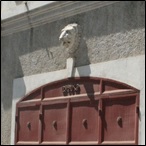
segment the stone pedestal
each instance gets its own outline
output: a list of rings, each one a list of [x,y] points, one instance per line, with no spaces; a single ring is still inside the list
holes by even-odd
[[[67,77],[73,77],[73,72],[75,59],[73,58],[68,58],[66,64],[67,73]]]

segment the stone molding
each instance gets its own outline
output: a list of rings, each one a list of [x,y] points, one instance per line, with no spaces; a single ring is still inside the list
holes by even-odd
[[[7,19],[5,19],[1,20],[1,36],[4,36],[18,32],[32,28],[48,23],[58,20],[68,17],[85,12],[98,8],[115,3],[120,1],[117,1],[76,1],[56,1],[34,9],[30,9],[29,4],[27,4],[28,8],[26,9],[28,10],[23,12],[18,15],[16,15]]]

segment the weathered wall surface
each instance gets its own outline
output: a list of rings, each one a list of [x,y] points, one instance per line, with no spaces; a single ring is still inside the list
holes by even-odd
[[[65,69],[67,56],[65,49],[61,47],[58,40],[60,33],[61,29],[68,24],[76,22],[81,26],[82,30],[82,39],[80,44],[79,49],[76,53],[76,59],[75,66],[78,67],[84,65],[118,59],[121,58],[126,58],[132,56],[136,56],[144,54],[145,50],[145,2],[139,1],[135,2],[120,2],[84,13],[50,23],[34,28],[8,36],[2,37],[1,52],[2,52],[1,59],[1,68],[2,66],[1,77],[2,81],[1,82],[2,87],[1,90],[1,100],[2,110],[1,114],[2,120],[2,125],[1,123],[2,130],[1,134],[2,142],[1,144],[9,144],[10,142],[11,107],[12,101],[12,97],[13,79],[16,78],[35,74]]]
[[[76,66],[86,65],[91,63],[95,63],[105,61],[137,55],[144,54],[144,35],[145,31],[144,29],[145,25],[144,8],[144,2],[120,2],[104,7],[100,8],[96,10],[85,13],[68,18],[54,22],[23,32],[17,33],[12,36],[12,42],[11,42],[14,46],[15,51],[18,56],[24,75],[29,75],[51,71],[53,71],[65,68],[65,63],[67,55],[65,49],[60,46],[59,41],[60,30],[69,23],[76,22],[81,26],[82,30],[82,40],[80,46],[80,48],[76,54]],[[20,71],[19,76],[23,76]],[[3,41],[7,42],[7,38]],[[9,47],[8,50],[13,48]]]
[[[11,132],[10,134],[11,124],[11,112],[13,88],[13,79],[17,77],[19,77],[20,73],[22,76],[23,74],[19,60],[19,58],[14,46],[13,39],[13,38],[14,37],[10,36],[6,38],[1,38],[1,76],[1,144],[4,145],[10,144],[10,138]]]

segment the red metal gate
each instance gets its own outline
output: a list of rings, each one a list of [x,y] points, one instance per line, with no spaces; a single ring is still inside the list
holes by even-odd
[[[138,125],[139,103],[139,90],[125,84],[115,81],[101,78],[85,77],[80,78],[74,78],[66,79],[51,83],[47,84],[36,89],[24,97],[17,103],[16,110],[16,117],[15,140],[15,144],[23,144],[27,145],[34,144],[42,145],[65,144],[67,145],[72,144],[76,145],[87,144],[93,144],[97,145],[108,144],[138,144]]]

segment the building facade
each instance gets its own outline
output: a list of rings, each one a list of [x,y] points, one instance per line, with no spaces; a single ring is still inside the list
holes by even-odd
[[[83,139],[77,139],[73,136],[66,141],[67,145],[71,142],[77,143],[83,142],[91,144],[94,140],[96,145],[104,143],[110,144],[116,142],[122,143],[130,141],[133,144],[137,144],[141,145],[145,144],[145,1],[97,1],[64,1],[60,2],[56,1],[2,1],[1,18],[1,105],[1,144],[14,144],[24,140],[26,143],[34,140],[22,136],[17,128],[17,108],[16,104],[20,105],[27,99],[29,104],[31,99],[37,100],[37,95],[30,97],[32,91],[39,88],[43,90],[43,94],[47,94],[52,97],[62,96],[61,89],[71,95],[71,97],[64,96],[72,99],[72,93],[72,87],[66,87],[66,80],[71,79],[69,83],[74,85],[78,84],[82,93],[89,97],[89,90],[96,96],[98,101],[106,91],[109,98],[112,94],[118,93],[118,97],[120,95],[135,96],[135,101],[129,101],[128,105],[132,105],[127,111],[132,108],[131,113],[136,110],[138,114],[134,119],[127,119],[134,121],[130,125],[134,123],[136,129],[130,133],[128,138],[124,137],[124,134],[129,132],[122,133],[124,138],[109,137],[103,131],[99,136],[97,141],[92,139],[87,141]],[[117,136],[124,126],[124,116],[119,117],[115,120],[120,121],[123,117],[123,127],[118,126]],[[99,84],[99,91],[88,87]],[[89,120],[83,119],[84,129],[89,129],[85,125]],[[108,128],[108,120],[111,116],[113,120],[112,111],[107,118],[106,122]],[[43,138],[37,138],[33,141],[40,143]],[[123,100],[119,103],[115,102],[115,105],[122,105]],[[18,115],[19,123],[21,118],[21,112]],[[123,113],[125,108],[125,104],[123,104]],[[139,95],[139,102],[136,100]],[[60,140],[53,140],[54,143]],[[48,89],[49,93],[44,93]],[[50,89],[54,90],[50,94]],[[29,121],[27,124],[29,130]],[[124,103],[128,102],[124,99]],[[101,125],[98,123],[102,131]],[[57,108],[52,106],[52,109]],[[56,121],[53,122],[55,126]],[[55,89],[58,93],[54,92]],[[25,100],[21,100],[23,97]]]

